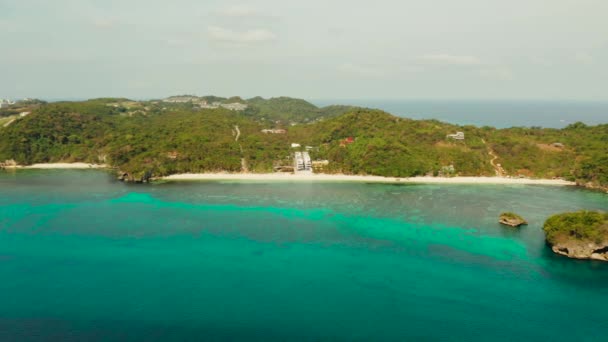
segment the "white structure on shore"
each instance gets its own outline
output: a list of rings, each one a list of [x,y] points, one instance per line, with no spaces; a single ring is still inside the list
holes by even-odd
[[[310,156],[308,152],[295,152],[294,157],[294,168],[295,172],[300,172],[311,173],[312,171],[312,162]]]
[[[464,140],[465,138],[464,132],[458,132],[455,134],[449,134],[448,133],[447,138],[451,138],[457,140]]]

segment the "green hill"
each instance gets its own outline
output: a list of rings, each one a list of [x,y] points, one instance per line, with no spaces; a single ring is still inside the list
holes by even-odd
[[[281,97],[268,99],[264,99],[260,97],[256,97],[245,101],[251,108],[245,113],[257,119],[263,119],[268,122],[275,123],[278,121],[278,124],[284,126],[293,123],[309,123],[320,119],[338,116],[354,108],[347,106],[332,106],[320,108],[304,100],[285,97]]]
[[[575,123],[564,129],[517,128],[497,129],[489,127],[459,126],[432,120],[413,120],[396,117],[382,111],[343,106],[332,106],[319,109],[306,101],[286,98],[269,99],[255,98],[246,101],[250,107],[244,111],[231,111],[223,108],[202,110],[191,103],[139,102],[126,99],[97,99],[88,101],[42,104],[26,117],[17,119],[7,127],[0,127],[0,161],[14,159],[21,164],[48,162],[105,162],[133,175],[152,174],[158,176],[184,172],[229,171],[271,172],[276,165],[290,165],[291,143],[309,146],[312,158],[329,161],[322,171],[402,177],[421,175],[492,176],[496,174],[533,177],[560,177],[578,181],[589,186],[608,186],[608,125],[590,126]],[[265,134],[261,130],[275,127],[287,129],[286,134]],[[303,120],[296,125],[278,124],[270,119],[287,120]],[[465,140],[458,140],[446,136],[458,132],[464,132]]]

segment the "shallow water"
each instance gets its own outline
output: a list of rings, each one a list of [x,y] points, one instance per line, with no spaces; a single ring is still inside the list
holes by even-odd
[[[608,263],[571,260],[553,255],[545,245],[541,225],[553,213],[581,209],[608,210],[608,195],[567,187],[487,185],[395,185],[352,183],[187,182],[142,186],[120,184],[102,171],[54,171],[0,172],[0,340],[71,340],[75,341],[142,340],[482,340],[603,340],[608,324]],[[516,211],[532,223],[516,231],[496,224],[500,211]]]

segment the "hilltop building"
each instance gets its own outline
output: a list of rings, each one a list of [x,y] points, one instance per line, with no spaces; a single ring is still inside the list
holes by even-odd
[[[230,103],[228,104],[221,104],[221,107],[234,111],[241,111],[247,109],[248,106],[246,104],[238,103]]]
[[[0,108],[5,108],[13,104],[15,103],[9,100],[0,99]]]
[[[248,108],[248,105],[236,102],[234,103],[223,104],[219,102],[214,102],[210,104],[205,101],[199,103],[200,108],[207,109],[216,109],[221,107],[229,110],[236,111],[240,111],[244,110]]]
[[[198,103],[202,100],[195,96],[185,95],[183,96],[172,96],[168,98],[162,100],[163,102],[172,103],[186,103],[190,102],[194,103]]]

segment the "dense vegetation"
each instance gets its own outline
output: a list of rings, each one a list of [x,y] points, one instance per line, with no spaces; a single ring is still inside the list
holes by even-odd
[[[578,212],[558,214],[551,217],[546,221],[543,228],[546,234],[547,241],[552,245],[560,243],[565,243],[571,240],[585,242],[589,242],[597,244],[608,243],[608,213],[595,212],[591,211],[578,211]]]
[[[382,111],[340,106],[318,108],[306,101],[286,98],[244,100],[237,98],[204,97],[199,99],[209,102],[246,103],[249,107],[243,111],[232,111],[225,109],[203,109],[194,102],[176,103],[157,101],[140,102],[114,98],[44,104],[38,102],[30,115],[17,119],[7,127],[0,127],[0,161],[13,159],[22,164],[65,161],[104,162],[134,175],[149,173],[159,176],[182,172],[229,171],[271,172],[276,165],[291,165],[291,143],[299,143],[303,147],[310,146],[312,159],[324,159],[330,162],[322,171],[403,177],[427,174],[448,176],[455,175],[495,175],[497,162],[510,176],[560,177],[608,187],[608,125],[588,126],[578,123],[563,129],[520,128],[496,129],[490,127],[458,126],[431,120],[413,120],[395,117]],[[269,128],[282,128],[288,131],[284,134],[265,134],[260,131]],[[450,139],[445,136],[458,131],[465,132],[465,140]],[[495,165],[490,164],[493,156],[498,156]]]
[[[519,128],[514,128],[499,130],[489,129],[486,136],[492,148],[500,157],[500,161],[508,173],[551,178],[563,176],[573,180],[576,179],[601,184],[608,184],[608,125],[588,126],[581,123],[575,123],[563,129]]]
[[[256,97],[245,101],[250,107],[246,112],[249,116],[266,120],[271,122],[288,123],[311,122],[319,119],[337,116],[350,110],[354,107],[342,106],[331,106],[323,108],[319,108],[312,104],[304,100],[285,97],[273,98],[267,100],[260,97]]]

